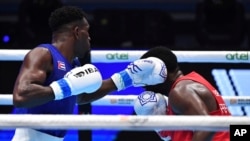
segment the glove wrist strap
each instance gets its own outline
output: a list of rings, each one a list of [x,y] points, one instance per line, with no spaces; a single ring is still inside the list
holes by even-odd
[[[55,96],[55,100],[60,100],[67,97],[71,96],[71,91],[69,86],[66,80],[67,79],[62,78],[64,79],[61,79],[57,81],[52,82],[50,85],[50,87],[51,87],[53,91]]]
[[[116,86],[118,91],[122,90],[128,87],[132,86],[132,80],[128,73],[126,72],[128,71],[123,70],[125,71],[122,71],[118,73],[116,73],[111,77]]]

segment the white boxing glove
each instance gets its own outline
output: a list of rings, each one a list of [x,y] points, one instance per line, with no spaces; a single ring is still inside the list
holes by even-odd
[[[139,94],[135,100],[134,105],[134,110],[137,115],[166,115],[167,101],[167,97],[159,93],[155,93],[151,91],[145,91],[140,94],[140,96]]]
[[[147,57],[149,58],[141,59],[137,60],[129,64],[126,69],[120,72],[113,74],[111,77],[116,86],[118,91],[119,91],[131,86],[137,87],[141,86],[154,85],[162,83],[166,80],[167,74],[167,69],[163,61],[155,57]]]
[[[135,99],[134,106],[134,110],[137,115],[166,115],[166,110],[168,103],[168,98],[165,96],[159,93],[155,93],[151,91],[144,91]],[[160,136],[162,140],[166,141],[170,141],[171,139],[170,133],[172,133],[168,131],[160,130],[155,129],[155,132]]]
[[[102,83],[102,77],[99,71],[94,65],[90,64],[87,64],[80,67],[77,67],[68,72],[64,77],[64,78],[58,80],[51,83],[50,86],[53,90],[55,96],[55,100],[59,100],[73,95],[77,95],[83,93],[90,93],[94,92],[98,89],[99,89]]]

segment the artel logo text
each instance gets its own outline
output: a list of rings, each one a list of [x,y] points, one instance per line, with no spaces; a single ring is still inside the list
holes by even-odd
[[[106,58],[109,60],[116,60],[114,59],[121,60],[128,60],[128,53],[108,53],[107,55],[106,53]]]
[[[249,59],[248,54],[248,52],[243,53],[239,53],[237,52],[235,53],[230,53],[226,54],[226,59],[229,60],[248,60]]]

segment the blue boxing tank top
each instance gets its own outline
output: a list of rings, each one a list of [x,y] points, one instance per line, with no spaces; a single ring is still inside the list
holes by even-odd
[[[30,108],[18,108],[16,109],[16,113],[23,114],[73,114],[74,109],[76,104],[76,96],[70,96],[72,97],[64,98],[66,99],[52,101],[45,104]],[[37,47],[42,47],[46,48],[50,51],[53,61],[53,70],[49,76],[47,78],[44,84],[44,86],[49,86],[52,82],[57,80],[63,78],[66,73],[76,66],[80,66],[80,61],[76,58],[73,63],[74,64],[69,63],[62,55],[53,45],[49,44],[41,44]],[[55,136],[60,137],[64,137],[66,133],[66,130],[39,130],[39,131]]]

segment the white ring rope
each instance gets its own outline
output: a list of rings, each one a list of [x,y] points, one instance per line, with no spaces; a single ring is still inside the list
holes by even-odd
[[[102,98],[91,103],[94,106],[129,106],[133,106],[135,100],[137,96],[138,95],[107,95]],[[226,104],[226,105],[231,106],[250,106],[250,96],[222,96]],[[12,94],[0,94],[0,105],[11,105],[13,104],[12,99]]]
[[[225,116],[227,117],[219,116],[146,116],[124,115],[22,115],[0,114],[0,129],[14,129],[18,127],[40,129],[72,129],[91,130],[95,129],[114,130],[125,130],[134,131],[136,130],[141,131],[158,129],[171,130],[193,130],[218,131],[229,130],[230,125],[250,125],[250,118],[245,116]],[[173,51],[177,56],[179,62],[225,63],[250,63],[249,58],[249,51]],[[91,50],[91,59],[92,63],[108,63],[131,62],[139,58],[146,50],[107,51],[108,50]],[[137,95],[108,95],[94,102],[93,101],[92,105],[132,106]],[[27,54],[29,50],[0,50],[0,61],[22,61],[25,55]],[[240,106],[250,106],[250,97],[236,97],[222,96],[227,105]],[[12,105],[12,94],[0,94],[0,105]]]
[[[250,55],[249,57],[250,52],[248,51],[173,51],[177,56],[179,62],[199,62],[206,63],[204,62],[211,63],[250,63]],[[123,50],[118,51],[110,50],[92,50],[91,53],[91,62],[94,63],[106,63],[131,62],[137,59],[139,59],[142,54],[146,52],[146,50]],[[13,50],[1,49],[0,52],[0,61],[22,61],[24,57],[28,52],[30,50]]]
[[[238,117],[222,116],[146,116],[124,115],[14,115],[2,114],[0,117],[0,129],[14,129],[19,127],[22,128],[47,129],[76,129],[89,130],[98,129],[109,130],[109,129],[116,130],[128,130],[132,131],[139,130],[141,131],[146,130],[162,129],[167,130],[197,130],[216,131],[229,130],[230,125],[245,125],[250,124],[250,118],[245,116]]]

